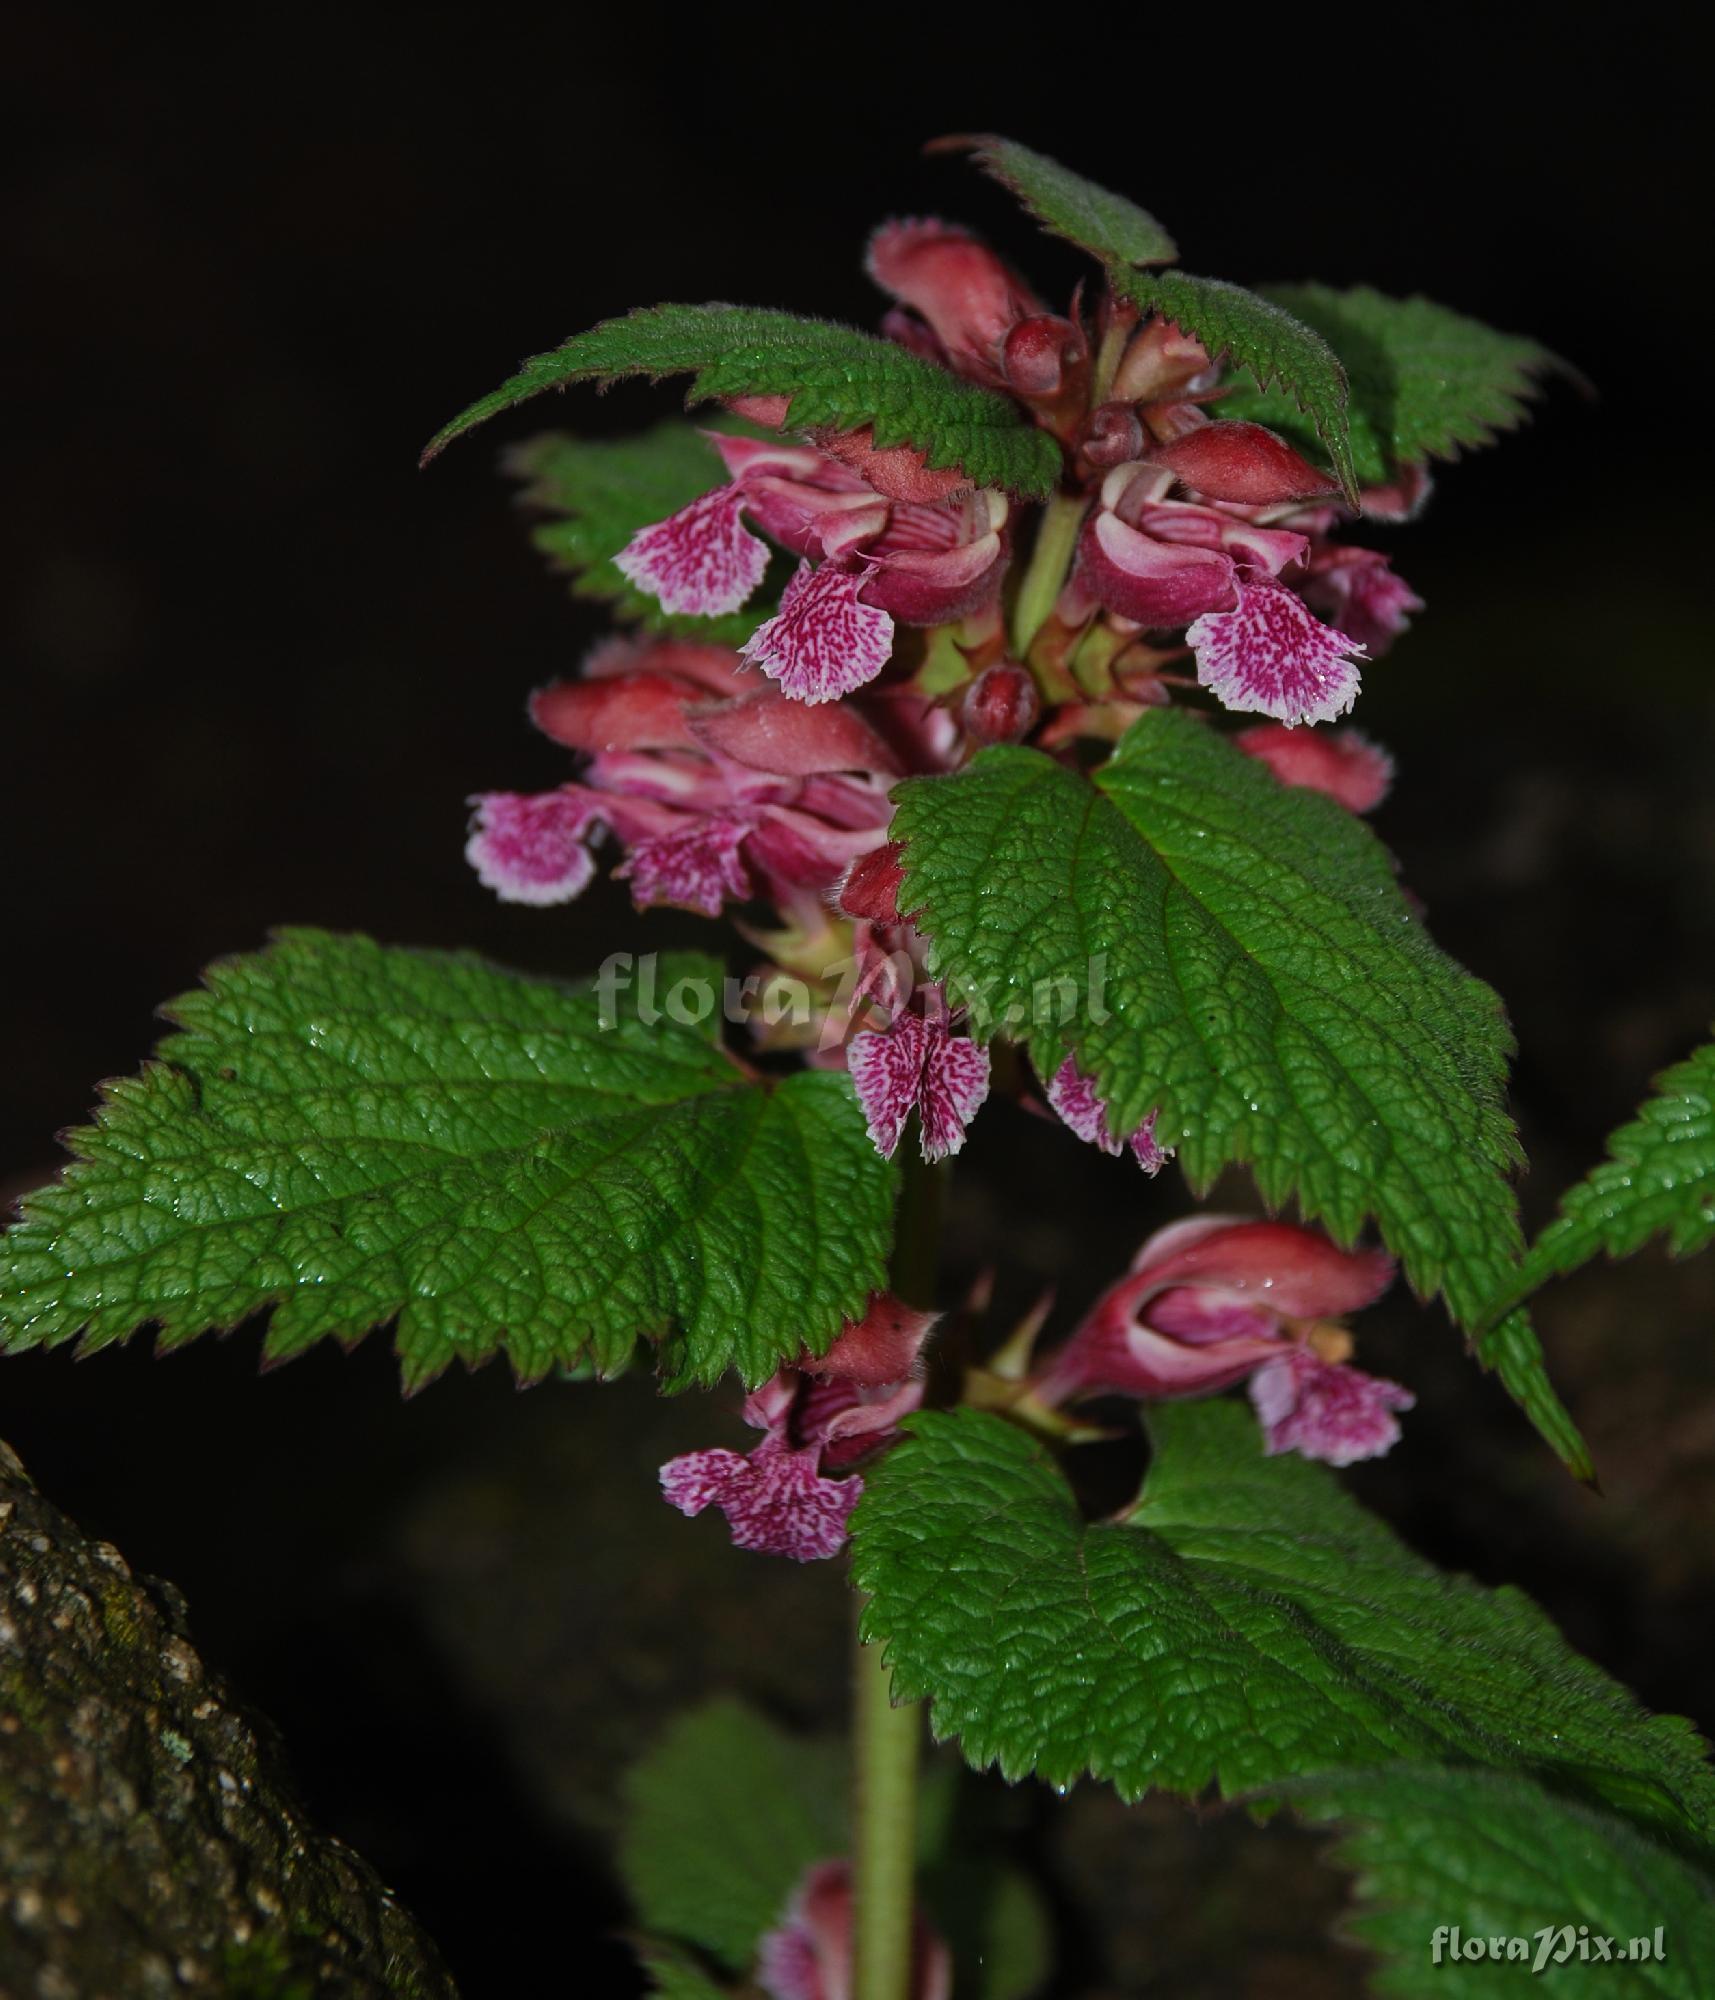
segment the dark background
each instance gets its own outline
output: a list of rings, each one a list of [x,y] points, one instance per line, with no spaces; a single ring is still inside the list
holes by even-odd
[[[638,8],[616,28],[479,13],[347,14],[287,30],[175,25],[13,29],[11,134],[26,141],[2,208],[14,320],[5,464],[7,937],[1,1174],[13,1193],[53,1171],[53,1136],[152,1041],[151,1007],[281,920],[363,928],[395,942],[472,944],[522,966],[576,971],[641,933],[613,888],[555,913],[495,905],[460,859],[465,795],[552,782],[558,761],[522,724],[525,691],[573,665],[599,628],[533,557],[493,465],[497,444],[549,422],[627,428],[669,400],[634,388],[521,413],[416,473],[422,439],[516,360],[603,315],[659,297],[729,297],[868,321],[878,309],[858,263],[866,229],[888,212],[965,216],[1064,292],[1078,259],[1031,236],[999,191],[916,146],[944,128],[1009,130],[1145,201],[1175,229],[1191,269],[1414,289],[1547,342],[1595,380],[1598,404],[1558,389],[1532,429],[1444,475],[1431,514],[1399,536],[1399,564],[1431,609],[1366,684],[1359,721],[1398,752],[1401,788],[1378,820],[1447,946],[1506,994],[1522,1045],[1516,1083],[1534,1219],[1715,1009],[1706,447],[1696,317],[1709,275],[1704,111],[1687,48],[1544,49],[1477,17],[1254,20],[1150,17],[968,18],[963,42],[885,14],[757,17],[740,42],[702,48],[675,14]],[[613,1774],[657,1714],[713,1684],[747,1687],[804,1721],[838,1713],[839,1578],[733,1558],[712,1522],[685,1527],[654,1498],[653,1465],[728,1423],[704,1404],[656,1409],[640,1386],[515,1394],[497,1369],[400,1401],[383,1339],[257,1379],[251,1330],[156,1364],[144,1351],[21,1357],[0,1369],[0,1427],[59,1504],[188,1591],[205,1650],[281,1723],[316,1810],[366,1850],[443,1942],[470,1996],[515,1994],[530,1967],[626,1991],[607,1850]],[[1540,1314],[1555,1369],[1602,1462],[1605,1502],[1573,1489],[1434,1314],[1397,1302],[1366,1324],[1366,1356],[1420,1391],[1405,1445],[1359,1484],[1439,1560],[1522,1583],[1649,1703],[1714,1723],[1715,1276],[1650,1255],[1558,1288]],[[1355,1975],[1316,1940],[1339,1886],[1297,1894],[1291,1837],[1079,1800],[1040,1808],[1035,1830],[1071,1927],[1121,1852],[1115,1939],[1074,1949],[1084,1974],[1162,1992],[1289,1991]],[[1010,1297],[1054,1272],[1076,1308],[1187,1195],[1171,1173],[1154,1192],[1094,1156],[1037,1173],[1031,1126],[990,1110],[953,1218],[952,1278],[1004,1258]],[[1215,1867],[1262,1886],[1237,1918],[1207,1888]]]

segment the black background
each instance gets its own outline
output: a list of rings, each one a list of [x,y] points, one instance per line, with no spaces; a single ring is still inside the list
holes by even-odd
[[[634,302],[726,297],[869,321],[878,309],[858,261],[866,229],[888,212],[953,212],[981,226],[1062,293],[1079,273],[1073,253],[1033,241],[999,190],[916,148],[944,128],[1009,130],[1143,200],[1176,230],[1190,269],[1413,289],[1548,342],[1596,382],[1596,405],[1560,389],[1528,432],[1451,471],[1398,560],[1431,609],[1367,685],[1359,719],[1400,754],[1402,787],[1379,821],[1447,945],[1506,993],[1523,1046],[1516,1084],[1534,1217],[1713,1011],[1706,417],[1707,116],[1688,50],[1659,40],[1590,50],[1513,38],[1485,17],[1119,15],[749,16],[706,44],[665,10],[605,23],[438,10],[13,30],[11,132],[26,142],[3,199],[13,305],[5,464],[7,939],[1,1172],[14,1193],[53,1169],[53,1136],[152,1040],[151,1007],[282,920],[361,928],[397,942],[474,944],[516,964],[573,971],[640,934],[616,890],[547,914],[494,905],[460,859],[465,794],[552,781],[559,763],[522,725],[525,691],[573,665],[599,624],[539,568],[492,467],[497,444],[548,421],[624,429],[669,400],[637,388],[521,414],[416,472],[422,439],[527,352]],[[367,1849],[443,1940],[470,1995],[518,1992],[522,1969],[617,1918],[597,1833],[534,1782],[525,1724],[442,1643],[392,1524],[475,1465],[500,1486],[520,1441],[585,1456],[586,1391],[527,1418],[496,1370],[399,1402],[382,1340],[256,1380],[253,1332],[156,1364],[144,1351],[19,1359],[0,1378],[0,1426],[59,1503],[188,1590],[204,1645],[283,1724],[316,1809]],[[1573,1493],[1434,1317],[1396,1306],[1376,1352],[1423,1395],[1412,1437],[1366,1488],[1432,1554],[1537,1590],[1580,1642],[1657,1705],[1715,1718],[1706,1648],[1712,1508],[1708,1282],[1652,1258],[1558,1294],[1542,1323],[1610,1484],[1605,1510]],[[1092,1168],[1033,1176],[1029,1136],[994,1111],[996,1168],[975,1166],[953,1236],[959,1270],[1015,1245],[1024,1280],[1057,1263],[1075,1304],[1176,1204]],[[646,1509],[650,1467],[620,1456],[623,1502]],[[1003,1231],[996,1206],[1006,1174],[1029,1223]],[[580,1592],[572,1545],[556,1587]]]

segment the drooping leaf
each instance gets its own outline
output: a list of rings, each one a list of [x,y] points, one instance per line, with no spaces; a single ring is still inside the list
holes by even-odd
[[[1694,1254],[1715,1237],[1715,1043],[1710,1043],[1657,1078],[1653,1093],[1633,1120],[1609,1137],[1607,1158],[1562,1198],[1557,1215],[1530,1249],[1519,1272],[1501,1294],[1495,1310],[1502,1311],[1552,1277],[1567,1273],[1604,1251],[1614,1259],[1631,1255],[1653,1236],[1664,1236],[1673,1255]]]
[[[914,780],[900,788],[893,832],[907,843],[901,909],[920,909],[933,969],[969,1004],[980,1036],[1002,1029],[1027,1042],[1039,1075],[1050,1078],[1069,1051],[1109,1105],[1111,1129],[1129,1132],[1159,1107],[1157,1130],[1199,1187],[1230,1162],[1249,1163],[1267,1202],[1297,1201],[1347,1242],[1372,1214],[1420,1293],[1442,1289],[1461,1318],[1478,1312],[1509,1269],[1520,1240],[1509,1176],[1517,1148],[1501,1099],[1510,1038],[1496,996],[1437,950],[1399,891],[1390,857],[1361,821],[1321,794],[1286,786],[1187,711],[1154,710],[1135,724],[1092,781],[1032,748],[990,748],[954,777]]]
[[[848,1851],[850,1778],[845,1742],[787,1733],[735,1700],[716,1700],[675,1720],[629,1776],[618,1862],[625,1885],[647,1931],[694,1949],[731,1974],[749,1970],[762,1935],[779,1923],[804,1870]],[[917,1823],[920,1889],[926,1913],[954,1954],[957,1990],[975,2000],[1023,2000],[1043,1982],[1050,1967],[1046,1917],[1031,1887],[1002,1861],[993,1833],[963,1807],[960,1782],[971,1783],[955,1762],[938,1760],[925,1771]]]
[[[995,135],[979,135],[939,141],[934,149],[968,149],[981,169],[1007,188],[1043,229],[1106,262],[1140,266],[1173,263],[1179,254],[1172,238],[1155,218],[1136,204],[1088,180],[1029,147]]]
[[[776,558],[778,572],[741,611],[713,618],[668,615],[654,597],[636,588],[614,565],[613,558],[639,530],[671,515],[724,480],[724,468],[697,424],[671,417],[635,437],[594,441],[560,433],[545,433],[523,441],[505,454],[504,469],[524,482],[520,500],[548,516],[533,527],[531,540],[553,565],[574,575],[573,594],[609,603],[618,619],[640,622],[650,630],[691,637],[712,644],[740,645],[777,607],[779,588],[789,570],[783,558]],[[706,428],[739,430],[731,420],[717,417]]]
[[[1359,475],[1354,462],[1348,422],[1348,381],[1340,358],[1318,331],[1280,303],[1226,281],[1195,277],[1176,271],[1145,272],[1110,265],[1109,280],[1115,291],[1148,313],[1160,314],[1200,342],[1214,361],[1222,357],[1307,420],[1326,453],[1349,501],[1356,504]],[[1231,414],[1224,402],[1219,414]]]
[[[1596,1484],[1596,1471],[1586,1443],[1549,1379],[1540,1340],[1526,1311],[1518,1308],[1475,1336],[1474,1351],[1484,1367],[1490,1369],[1574,1476],[1588,1485]]]
[[[1523,422],[1545,375],[1565,367],[1546,349],[1528,338],[1502,333],[1423,298],[1394,299],[1365,286],[1346,291],[1315,284],[1264,287],[1267,298],[1321,335],[1343,364],[1350,384],[1349,420],[1354,464],[1360,484],[1381,485],[1401,467],[1457,457],[1462,450],[1483,446]],[[1222,403],[1221,415],[1251,419],[1279,431],[1302,448],[1308,443],[1304,416],[1283,390],[1241,390]]]
[[[1382,1959],[1370,1989],[1403,2000],[1438,2000],[1450,1990],[1482,2000],[1513,2000],[1528,1974],[1553,1991],[1599,1986],[1606,1993],[1670,2000],[1707,2000],[1715,1991],[1715,1884],[1703,1870],[1614,1815],[1550,1790],[1521,1774],[1402,1764],[1377,1772],[1284,1788],[1289,1803],[1305,1818],[1345,1828],[1329,1858],[1354,1872],[1359,1909],[1342,1928]],[[1523,1942],[1490,1955],[1489,1939]],[[1458,1961],[1452,1958],[1454,1926],[1460,1934]]]
[[[87,1352],[154,1321],[167,1347],[272,1306],[265,1353],[283,1359],[329,1334],[346,1342],[391,1319],[407,1384],[504,1352],[524,1380],[590,1356],[603,1374],[622,1367],[636,1338],[673,1332],[669,1366],[675,1381],[712,1381],[730,1366],[755,1383],[803,1344],[825,1347],[884,1278],[893,1196],[845,1077],[804,1072],[764,1087],[727,1060],[707,1026],[641,1020],[622,992],[606,1011],[597,990],[526,979],[468,957],[385,949],[363,939],[296,930],[259,954],[223,962],[169,1011],[178,1028],[140,1076],[111,1085],[94,1125],[75,1134],[64,1180],[26,1200],[22,1220],[0,1239],[0,1346],[17,1349],[82,1337]],[[657,992],[689,1013],[721,996],[718,962],[671,963]]]
[[[790,398],[789,423],[794,429],[872,427],[878,446],[912,445],[937,469],[958,468],[978,486],[1001,487],[1029,498],[1051,492],[1060,470],[1060,448],[1008,398],[969,383],[892,342],[836,324],[764,309],[710,304],[645,307],[576,335],[551,352],[532,357],[500,388],[470,406],[437,434],[424,452],[425,463],[454,438],[502,411],[545,391],[584,381],[605,383],[626,376],[694,375],[689,400],[776,395]]]
[[[1331,1472],[1294,1456],[1264,1457],[1248,1409],[1227,1401],[1153,1406],[1146,1412],[1154,1453],[1138,1505],[1124,1524],[1089,1522],[1046,1446],[995,1416],[964,1409],[909,1419],[910,1436],[872,1471],[853,1519],[854,1581],[866,1593],[865,1636],[886,1641],[896,1697],[928,1699],[937,1738],[958,1737],[969,1762],[1064,1787],[1088,1772],[1133,1799],[1149,1788],[1267,1794],[1281,1781],[1409,1760],[1526,1770],[1639,1821],[1707,1842],[1715,1828],[1715,1783],[1696,1735],[1681,1719],[1648,1716],[1625,1690],[1574,1654],[1528,1599],[1435,1571],[1348,1498]]]

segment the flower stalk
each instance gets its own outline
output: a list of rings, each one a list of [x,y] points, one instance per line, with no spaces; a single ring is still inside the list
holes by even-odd
[[[851,1847],[854,1895],[852,2000],[910,2000],[914,1944],[916,1809],[922,1726],[918,1703],[893,1704],[890,1673],[882,1661],[882,1644],[855,1639],[853,1665],[853,1762],[855,1779]],[[907,1304],[928,1307],[933,1301],[947,1166],[925,1162],[914,1148],[905,1151],[892,1264],[892,1286]]]
[[[1022,660],[1051,613],[1068,574],[1087,507],[1085,496],[1061,493],[1053,496],[1044,507],[1028,564],[1019,585],[1012,616],[1012,643],[1015,656]]]

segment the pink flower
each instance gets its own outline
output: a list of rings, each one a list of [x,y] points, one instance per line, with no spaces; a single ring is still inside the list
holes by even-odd
[[[841,1471],[893,1442],[897,1421],[920,1405],[923,1385],[916,1375],[919,1352],[937,1318],[877,1293],[862,1320],[849,1323],[826,1356],[803,1356],[745,1399],[744,1421],[766,1434],[748,1455],[719,1447],[681,1455],[660,1468],[662,1490],[669,1503],[690,1517],[714,1505],[726,1515],[735,1546],[804,1561],[833,1557],[845,1543],[848,1517],[862,1491],[861,1476],[829,1477],[826,1469]]]
[[[1341,1363],[1329,1363],[1307,1345],[1293,1345],[1257,1370],[1250,1380],[1249,1395],[1265,1433],[1265,1450],[1271,1455],[1292,1450],[1337,1467],[1383,1455],[1399,1440],[1400,1428],[1394,1413],[1412,1408],[1415,1398],[1399,1385]]]
[[[849,1863],[832,1859],[808,1868],[793,1893],[779,1924],[759,1941],[756,1981],[771,2000],[850,2000],[852,1972],[853,1889]],[[910,2000],[948,2000],[952,1990],[951,1960],[947,1947],[918,1914],[915,1920]]]
[[[1234,607],[1242,577],[1270,577],[1303,560],[1311,545],[1303,534],[1257,526],[1231,511],[1166,497],[1176,480],[1172,469],[1143,463],[1118,464],[1104,477],[1097,502],[1080,535],[1077,578],[1089,595],[1124,618],[1151,629],[1182,626],[1201,615]]]
[[[883,458],[869,445],[853,452],[833,438],[801,445],[709,435],[728,468],[729,481],[663,521],[641,530],[615,560],[622,573],[673,613],[715,615],[739,610],[761,581],[768,551],[746,522],[804,560],[776,615],[759,626],[742,651],[793,697],[811,703],[835,699],[876,678],[891,656],[894,624],[935,625],[961,618],[993,601],[1005,568],[1007,502],[1001,493],[958,491],[928,500],[897,499],[875,485]]]
[[[1141,1125],[1122,1139],[1114,1136],[1109,1125],[1107,1106],[1096,1091],[1093,1081],[1082,1074],[1074,1058],[1068,1055],[1046,1088],[1047,1102],[1077,1137],[1114,1157],[1129,1148],[1142,1170],[1153,1179],[1173,1156],[1173,1149],[1160,1146],[1155,1135],[1157,1112],[1152,1109]]]
[[[1383,1251],[1343,1251],[1318,1232],[1291,1224],[1211,1216],[1173,1224],[1144,1243],[1127,1277],[1106,1292],[1064,1346],[1049,1358],[1031,1388],[1035,1402],[1050,1409],[1095,1395],[1118,1394],[1154,1400],[1204,1396],[1264,1372],[1252,1389],[1271,1452],[1289,1449],[1339,1465],[1386,1450],[1399,1434],[1390,1412],[1411,1407],[1409,1392],[1344,1365],[1350,1338],[1325,1321],[1371,1304],[1393,1280],[1394,1262]]]
[[[1394,765],[1391,754],[1353,728],[1308,732],[1270,723],[1246,728],[1234,738],[1238,748],[1266,764],[1283,784],[1321,791],[1356,813],[1370,812],[1385,799],[1393,781]]]
[[[717,916],[725,903],[761,894],[788,908],[826,893],[857,859],[881,843],[891,812],[887,791],[907,763],[869,718],[841,702],[810,709],[767,689],[747,687],[732,652],[666,640],[598,651],[581,680],[554,684],[532,698],[531,715],[544,732],[586,759],[578,780],[541,795],[480,795],[467,854],[483,881],[506,900],[552,904],[578,895],[595,873],[590,843],[610,831],[628,852],[616,875],[629,881],[638,906],[667,904]],[[881,718],[895,740],[916,749],[895,699]]]
[[[922,1157],[929,1162],[956,1154],[963,1146],[966,1129],[988,1094],[990,1065],[988,1051],[973,1040],[953,1034],[938,987],[926,992],[930,1011],[921,1014],[896,1007],[886,1031],[860,1030],[847,1044],[847,1063],[877,1151],[889,1158],[897,1148],[912,1110],[918,1113]]]

